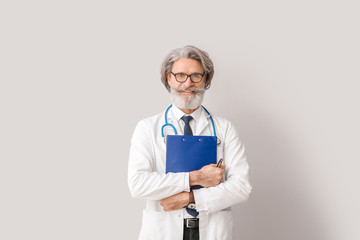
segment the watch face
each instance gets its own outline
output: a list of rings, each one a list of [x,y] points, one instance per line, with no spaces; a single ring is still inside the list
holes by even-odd
[[[190,209],[195,209],[196,208],[196,204],[194,203],[189,203],[187,207]]]

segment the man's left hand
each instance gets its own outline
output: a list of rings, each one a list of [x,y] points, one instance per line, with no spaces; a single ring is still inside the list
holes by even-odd
[[[160,203],[163,208],[163,210],[168,211],[180,209],[188,205],[189,203],[190,198],[189,196],[189,192],[182,192],[161,200]]]

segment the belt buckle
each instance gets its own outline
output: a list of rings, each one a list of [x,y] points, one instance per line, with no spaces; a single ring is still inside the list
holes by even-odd
[[[188,228],[196,228],[197,226],[197,219],[195,218],[193,219],[185,219],[187,229]]]

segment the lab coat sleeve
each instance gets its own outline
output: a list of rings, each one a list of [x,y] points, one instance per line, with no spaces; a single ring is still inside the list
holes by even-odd
[[[155,138],[152,130],[155,127],[144,120],[139,122],[135,129],[131,142],[128,170],[128,184],[131,195],[135,198],[139,198],[149,200],[160,200],[162,199],[184,191],[190,192],[189,181],[189,173],[167,173],[169,174],[161,173],[156,171],[156,162],[154,150]]]
[[[215,187],[205,188],[194,190],[194,195],[197,208],[198,211],[204,211],[207,213],[211,213],[219,211],[241,202],[243,202],[247,200],[250,194],[252,188],[249,182],[249,168],[245,154],[245,148],[243,144],[240,140],[236,131],[232,124],[228,122],[226,129],[224,148],[224,163],[226,164],[225,173],[225,181],[224,181]]]

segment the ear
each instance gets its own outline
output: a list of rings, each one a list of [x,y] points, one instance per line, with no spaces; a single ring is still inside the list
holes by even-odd
[[[208,79],[208,74],[205,74],[204,78],[203,83],[204,88],[207,89],[206,86]]]
[[[168,84],[170,84],[170,82],[171,74],[167,73],[166,76]]]

